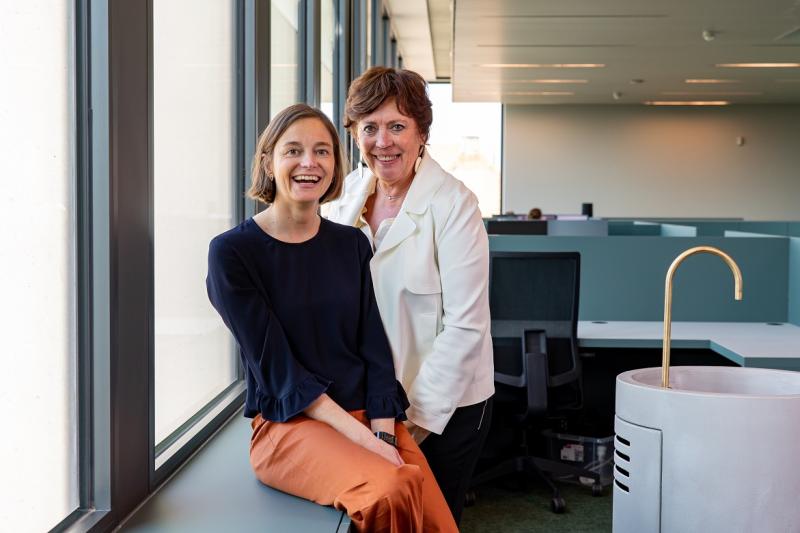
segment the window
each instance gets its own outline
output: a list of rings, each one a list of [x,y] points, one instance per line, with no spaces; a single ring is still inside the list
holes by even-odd
[[[300,0],[271,0],[270,44],[271,56],[270,79],[270,118],[274,116],[285,107],[304,100],[300,93],[300,77],[302,64],[301,59],[299,41],[300,37],[298,24],[300,12]]]
[[[336,0],[321,0],[320,26],[321,30],[320,41],[320,76],[321,96],[320,109],[334,122],[334,86],[335,80],[334,76],[336,27]]]
[[[155,444],[164,443],[183,433],[193,417],[237,380],[238,357],[233,340],[207,299],[205,289],[208,244],[212,237],[237,224],[241,193],[237,191],[236,150],[236,0],[156,0],[153,4],[153,155],[155,359]]]
[[[433,121],[429,142],[429,149],[432,155],[444,169],[451,173],[475,193],[478,198],[482,215],[486,217],[500,213],[500,173],[502,124],[501,103],[457,103],[452,101],[452,86],[448,84],[429,84],[429,95],[433,105]]]
[[[3,356],[0,362],[0,416],[6,429],[0,442],[0,468],[4,481],[0,522],[5,531],[48,531],[79,507],[77,398],[76,209],[74,71],[74,1],[2,3],[0,17],[5,23],[0,36],[0,49],[7,51],[0,62],[5,81],[0,87],[0,141],[3,147],[0,170],[3,181],[0,197],[0,238],[3,242],[1,288],[3,296]]]
[[[366,67],[369,68],[375,66],[374,33],[375,31],[373,14],[375,10],[374,0],[364,0],[366,5],[365,22],[366,20]]]

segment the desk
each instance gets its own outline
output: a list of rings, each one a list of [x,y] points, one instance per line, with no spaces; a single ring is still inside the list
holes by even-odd
[[[800,371],[800,327],[785,322],[778,325],[749,322],[672,322],[672,347],[709,349],[742,366]],[[663,323],[659,321],[611,321],[603,323],[595,321],[580,321],[578,325],[579,346],[585,348],[662,348]]]

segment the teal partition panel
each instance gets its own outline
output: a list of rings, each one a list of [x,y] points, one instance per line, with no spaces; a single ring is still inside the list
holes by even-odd
[[[491,236],[490,249],[496,251],[577,251],[581,253],[581,283],[580,320],[663,320],[664,278],[670,263],[683,251],[694,246],[707,245],[719,247],[733,257],[741,268],[744,280],[744,301],[736,302],[733,298],[733,277],[725,263],[717,257],[706,254],[689,257],[676,273],[673,296],[673,319],[681,321],[702,321],[787,322],[788,298],[789,238],[775,238],[673,237],[621,236],[601,238],[514,236]],[[794,276],[793,291],[800,289],[800,281]],[[796,318],[800,310],[796,303],[792,309]]]
[[[661,224],[661,236],[670,237],[695,237],[697,234],[697,228],[693,226],[689,225]]]
[[[618,236],[657,236],[661,234],[660,224],[648,222],[630,221],[612,221],[608,222],[608,234]]]
[[[793,237],[788,239],[789,243],[788,280],[788,321],[796,325],[800,326],[800,237]]]

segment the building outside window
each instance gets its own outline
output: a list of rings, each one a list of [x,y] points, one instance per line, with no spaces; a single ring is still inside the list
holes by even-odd
[[[0,162],[0,240],[3,244],[0,250],[3,336],[0,363],[0,419],[6,429],[0,441],[0,470],[3,480],[0,490],[0,530],[18,532],[49,531],[80,506],[78,463],[77,330],[76,207],[75,108],[74,1],[1,3],[0,18],[5,23],[0,34],[0,49],[11,52],[0,55],[4,82],[0,86],[0,143],[4,149]]]
[[[429,95],[433,105],[433,120],[429,142],[429,149],[431,154],[443,168],[460,180],[478,196],[482,216],[487,217],[500,213],[502,117],[502,105],[498,103],[461,103],[452,101],[452,85],[443,83],[431,83],[429,87]]]
[[[300,13],[300,0],[272,0],[270,16],[270,52],[271,56],[270,75],[270,118],[274,117],[277,113],[286,107],[303,100],[300,94],[300,86],[299,82],[302,65],[300,51],[299,17]]]
[[[320,92],[321,96],[320,109],[334,122],[334,109],[333,88],[335,81],[334,77],[336,26],[336,0],[321,0],[320,66]]]
[[[208,244],[212,237],[237,223],[237,202],[241,202],[241,192],[236,190],[236,59],[235,0],[154,0],[153,5],[153,156],[155,331],[155,446],[163,442],[237,379],[238,356],[232,338],[208,301],[205,289]]]

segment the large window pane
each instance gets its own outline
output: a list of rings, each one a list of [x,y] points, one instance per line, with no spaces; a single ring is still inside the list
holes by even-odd
[[[0,144],[4,153],[0,159],[0,249],[2,309],[2,356],[0,360],[0,418],[4,429],[0,444],[0,530],[19,532],[49,531],[79,506],[77,437],[75,211],[73,56],[73,3],[64,0],[47,2],[0,2],[0,19],[4,24],[0,36],[0,68],[4,80],[0,87]]]
[[[320,43],[321,49],[320,58],[321,101],[320,108],[333,122],[334,118],[333,106],[334,108],[333,95],[334,75],[333,73],[335,61],[334,55],[335,45],[336,20],[335,15],[336,0],[321,0],[321,34]]]
[[[374,57],[374,39],[373,34],[375,30],[374,25],[374,19],[373,15],[374,9],[374,4],[375,0],[365,0],[366,6],[366,64],[368,68],[375,66]]]
[[[271,55],[270,78],[270,117],[274,117],[277,113],[286,107],[303,100],[299,93],[300,63],[298,22],[300,5],[299,0],[271,0],[271,25],[270,43]]]
[[[500,179],[502,107],[500,103],[457,103],[452,101],[452,86],[448,84],[429,84],[429,93],[433,106],[433,120],[429,142],[431,155],[440,163],[443,168],[459,179],[477,195],[482,215],[486,217],[500,213]]]
[[[235,206],[239,195],[235,193],[236,113],[235,0],[156,0],[153,4],[153,79],[154,189],[155,377],[155,442],[159,443],[183,424],[236,379],[236,354],[231,337],[207,300],[205,288],[208,243],[213,236],[236,224]]]

